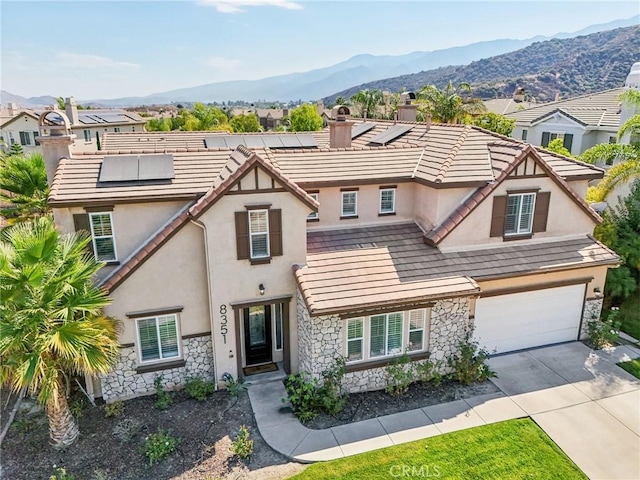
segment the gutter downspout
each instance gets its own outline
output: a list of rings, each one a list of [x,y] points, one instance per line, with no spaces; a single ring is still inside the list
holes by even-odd
[[[214,334],[215,329],[213,324],[214,314],[214,310],[212,300],[212,287],[210,267],[208,243],[207,238],[207,230],[205,225],[201,222],[192,218],[190,219],[192,223],[202,229],[203,233],[205,252],[205,267],[207,271],[207,275],[208,297],[211,331],[213,362],[214,381],[216,389],[218,389],[218,385],[217,362],[215,341]]]

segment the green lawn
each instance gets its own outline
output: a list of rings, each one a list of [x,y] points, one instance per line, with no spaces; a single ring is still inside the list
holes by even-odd
[[[291,479],[308,480],[340,479],[345,480],[409,478],[451,478],[468,480],[503,479],[587,479],[585,475],[531,419],[525,418],[472,428],[328,462],[313,464]]]
[[[624,362],[616,364],[640,380],[640,358],[636,358],[636,359]]]
[[[620,306],[619,314],[616,319],[621,322],[621,330],[635,338],[640,340],[640,290],[638,290],[624,301]]]

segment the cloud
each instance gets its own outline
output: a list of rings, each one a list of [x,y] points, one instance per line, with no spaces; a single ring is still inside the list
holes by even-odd
[[[62,52],[57,55],[58,64],[63,67],[70,68],[101,69],[123,69],[136,70],[140,68],[140,65],[132,63],[118,61],[107,57],[87,54],[79,54],[67,52]]]
[[[292,10],[298,10],[303,8],[301,4],[287,0],[199,0],[198,3],[202,5],[210,6],[214,6],[219,13],[242,13],[246,11],[243,7],[264,6],[270,6]]]
[[[235,70],[240,67],[242,62],[237,59],[231,59],[223,57],[211,56],[204,61],[205,65],[216,68],[226,71],[231,71]]]

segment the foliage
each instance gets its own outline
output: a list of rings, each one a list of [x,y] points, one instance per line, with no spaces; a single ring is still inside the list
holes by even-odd
[[[75,476],[71,473],[67,473],[66,469],[63,467],[57,467],[53,466],[55,467],[53,473],[50,475],[49,480],[74,480]]]
[[[640,289],[636,289],[636,291],[632,293],[620,303],[619,308],[620,308],[618,317],[616,319],[620,321],[620,330],[632,336],[633,338],[640,339]]]
[[[557,138],[551,141],[550,141],[546,149],[550,151],[567,157],[572,157],[571,153],[568,149],[564,147],[563,139]]]
[[[427,383],[432,383],[437,386],[442,382],[442,375],[440,371],[442,365],[441,361],[432,362],[430,359],[426,359],[415,363],[415,374],[418,380]]]
[[[317,379],[306,380],[306,373],[290,374],[284,381],[286,391],[294,413],[301,422],[305,422],[314,419],[320,412],[318,394],[318,384]],[[282,399],[283,403],[286,400]]]
[[[423,113],[431,116],[432,120],[436,122],[447,123],[466,123],[470,119],[472,114],[478,114],[486,111],[484,104],[479,98],[470,97],[471,88],[468,83],[461,83],[456,87],[451,80],[444,89],[440,89],[433,85],[423,86],[418,95],[418,102]]]
[[[308,104],[304,104],[299,107],[292,110],[290,114],[290,121],[291,125],[290,130],[294,132],[309,131],[316,131],[321,130],[323,125],[322,118],[318,113],[315,106]]]
[[[94,276],[102,266],[87,249],[90,238],[82,233],[60,235],[51,217],[43,216],[32,221],[18,224],[4,230],[0,239],[0,368],[0,381],[15,391],[25,391],[47,407],[52,443],[56,446],[68,445],[74,442],[79,432],[68,405],[64,392],[64,379],[66,374],[93,375],[109,373],[119,354],[116,323],[103,315],[103,309],[110,301],[105,291],[94,284]]]
[[[86,404],[84,398],[76,398],[70,405],[70,411],[74,418],[79,419],[83,414]]]
[[[179,113],[183,120],[182,130],[191,131],[226,130],[231,130],[226,114],[219,108],[212,106],[206,106],[200,102],[196,102],[191,110],[184,109]]]
[[[594,349],[601,349],[609,345],[614,345],[618,338],[620,323],[616,319],[619,312],[618,307],[612,307],[607,319],[605,320],[600,320],[596,319],[589,321],[587,326],[588,328],[589,341]]]
[[[124,418],[115,425],[112,430],[112,434],[122,442],[128,441],[142,428],[142,424],[138,420],[130,418]]]
[[[0,200],[9,203],[11,207],[0,209],[0,215],[4,216],[12,224],[19,221],[25,221],[48,213],[47,198],[49,191],[45,165],[42,155],[37,152],[28,156],[14,155],[0,158]]]
[[[170,430],[159,429],[156,433],[149,435],[146,439],[144,447],[144,453],[149,459],[150,465],[152,465],[156,462],[166,457],[175,451],[179,442],[179,439],[173,436]]]
[[[186,381],[184,387],[185,390],[189,396],[199,401],[204,401],[210,394],[214,392],[215,386],[213,382],[209,382],[205,381],[198,377],[196,377]]]
[[[624,184],[636,177],[640,177],[640,157],[620,163],[611,167],[607,172],[604,177],[589,193],[589,199],[596,202],[605,201],[608,195],[619,185]]]
[[[499,114],[491,112],[485,112],[473,118],[472,124],[490,131],[506,136],[510,135],[515,125],[515,119],[511,119]]]
[[[472,338],[473,331],[469,331],[465,335],[459,342],[457,346],[457,352],[449,358],[448,365],[454,370],[453,375],[456,380],[465,385],[484,381],[496,375],[485,362],[489,356],[489,352],[483,348],[480,348],[478,342]]]
[[[14,156],[20,156],[24,155],[24,150],[21,144],[17,143],[12,143],[10,147],[9,155]]]
[[[582,153],[578,158],[580,161],[594,165],[601,162],[607,165],[612,165],[615,163],[622,163],[632,159],[636,159],[640,157],[640,146],[614,143],[605,143],[601,144],[598,144]]]
[[[629,373],[636,377],[636,378],[640,379],[640,357],[632,360],[618,363],[616,364]]]
[[[388,393],[395,395],[399,395],[406,392],[409,386],[415,379],[415,371],[410,358],[406,352],[403,355],[392,360],[385,368],[385,375],[387,383],[385,390]]]
[[[145,127],[147,131],[172,131],[172,122],[170,118],[152,118],[147,122]]]
[[[64,111],[65,109],[65,102],[64,97],[56,97],[57,107],[60,110]]]
[[[335,416],[343,409],[346,404],[346,396],[342,391],[342,381],[346,373],[345,364],[345,358],[341,356],[334,361],[330,368],[322,372],[323,382],[322,386],[318,390],[318,396],[322,409],[326,412]]]
[[[261,127],[257,115],[253,113],[248,114],[238,115],[231,118],[230,122],[229,122],[233,130],[233,132],[237,133],[252,132],[257,132],[261,131]]]
[[[24,416],[17,418],[12,422],[11,427],[15,429],[21,433],[27,433],[31,431],[35,427],[36,423],[34,419],[28,416]]]
[[[359,116],[363,118],[377,118],[378,108],[383,102],[383,96],[382,91],[365,89],[359,91],[350,98],[351,103],[356,109]]]
[[[244,384],[244,379],[239,377],[236,381],[232,376],[232,375],[228,373],[224,373],[222,377],[226,384],[228,390],[231,396],[235,397],[239,396],[241,392],[247,389],[247,385]]]
[[[124,403],[120,400],[113,401],[115,402],[105,404],[103,407],[104,412],[106,417],[118,417],[124,413]]]
[[[173,401],[173,394],[169,392],[165,391],[162,383],[163,379],[163,375],[159,375],[155,377],[154,381],[156,400],[154,404],[155,407],[161,410],[167,409],[171,405]]]
[[[254,441],[250,437],[249,428],[244,425],[241,425],[238,433],[230,448],[231,451],[240,458],[244,460],[250,458],[253,453],[254,449]]]

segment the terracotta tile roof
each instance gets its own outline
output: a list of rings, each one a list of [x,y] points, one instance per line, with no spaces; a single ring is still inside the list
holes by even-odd
[[[295,275],[310,312],[316,315],[378,307],[391,303],[427,301],[452,295],[472,295],[478,291],[477,281],[518,276],[532,273],[571,269],[599,265],[616,265],[620,260],[612,251],[589,236],[570,239],[514,245],[507,245],[470,251],[444,252],[424,244],[422,230],[414,223],[325,231],[310,231],[307,235],[307,266],[296,270]]]
[[[538,153],[537,149],[525,144],[517,145],[505,142],[497,142],[489,145],[491,163],[496,180],[477,190],[446,219],[440,224],[425,234],[425,242],[431,245],[437,245],[452,231],[483,201],[489,196],[526,157],[530,155],[536,159],[547,174],[555,182],[571,197],[573,201],[589,215],[592,219],[598,223],[602,221],[601,217],[592,209],[588,205],[547,163]]]

